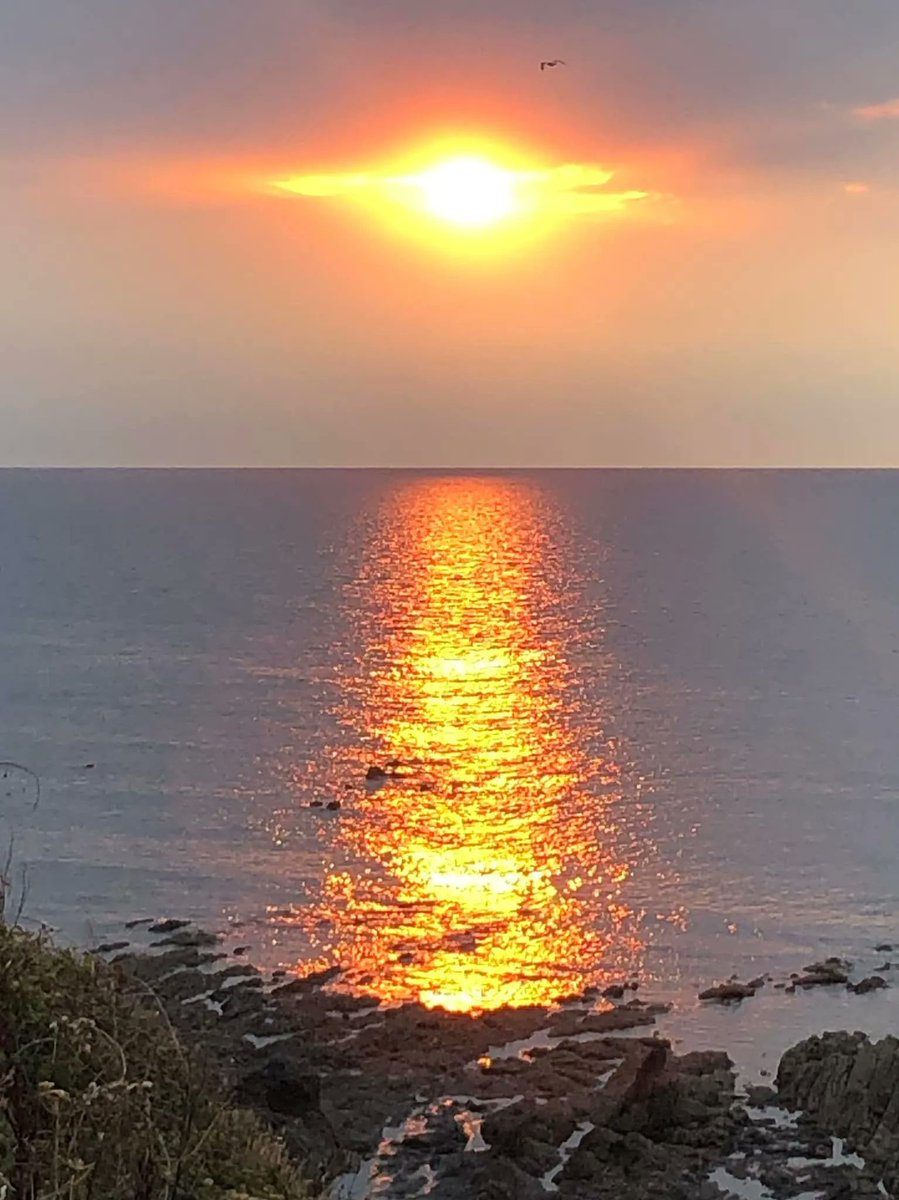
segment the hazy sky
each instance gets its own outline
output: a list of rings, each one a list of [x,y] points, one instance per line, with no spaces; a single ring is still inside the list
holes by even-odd
[[[895,0],[77,0],[4,0],[0,7],[0,461],[7,464],[500,464],[899,464],[899,3]],[[485,144],[491,159],[563,181],[566,210],[467,233],[346,184],[347,179],[393,177],[451,136]],[[312,176],[318,181],[294,194],[273,185]],[[607,196],[643,194],[607,212]],[[558,57],[568,65],[540,73],[539,60]],[[608,183],[590,182],[600,167],[613,174]]]

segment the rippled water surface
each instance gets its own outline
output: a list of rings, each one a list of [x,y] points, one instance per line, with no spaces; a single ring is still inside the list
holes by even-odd
[[[264,965],[342,964],[345,986],[459,1009],[545,1000],[628,970],[668,985],[762,965],[803,966],[804,956],[899,938],[899,791],[899,478],[889,473],[483,472],[0,472],[0,756],[26,762],[41,775],[42,802],[32,810],[28,781],[12,771],[0,801],[27,876],[26,912],[84,943],[117,929],[122,918],[173,912],[223,927],[231,920]],[[386,779],[366,783],[367,767],[391,763]]]

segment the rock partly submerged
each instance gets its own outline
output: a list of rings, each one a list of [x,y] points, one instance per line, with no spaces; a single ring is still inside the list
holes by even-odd
[[[666,1006],[634,999],[622,1004],[627,987],[616,983],[569,998],[550,1009],[532,1006],[469,1015],[413,1004],[383,1008],[375,996],[351,994],[337,965],[294,978],[264,977],[243,959],[226,958],[218,948],[220,939],[181,927],[149,953],[120,954],[116,962],[151,986],[177,1029],[215,1058],[238,1098],[271,1125],[317,1181],[346,1176],[360,1197],[383,1194],[399,1200],[425,1194],[432,1200],[527,1200],[555,1191],[562,1200],[720,1200],[739,1177],[777,1199],[813,1193],[823,1198],[875,1196],[897,1150],[899,1099],[899,1058],[878,1049],[869,1071],[860,1035],[841,1035],[824,1050],[798,1047],[783,1058],[775,1092],[762,1086],[738,1094],[732,1063],[721,1051],[680,1055],[651,1028]],[[830,1133],[848,1137],[876,1165],[873,1172],[853,1163],[829,1164]],[[746,999],[767,981],[762,977],[744,985],[730,979],[709,1000]],[[841,959],[806,968],[822,984],[846,973]],[[814,1119],[783,1127],[776,1104],[809,1110]],[[860,1070],[863,1086],[847,1092],[846,1079]]]
[[[882,1171],[885,1187],[890,1192],[899,1191],[899,1038],[889,1037],[874,1043],[863,1033],[833,1032],[808,1039],[787,1051],[781,1060],[776,1081],[782,1102],[812,1115],[821,1126],[842,1137],[871,1164]]]

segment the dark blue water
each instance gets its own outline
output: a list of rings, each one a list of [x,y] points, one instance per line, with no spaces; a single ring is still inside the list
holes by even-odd
[[[391,994],[509,999],[540,995],[566,977],[632,964],[662,982],[731,972],[757,961],[798,965],[806,955],[899,934],[899,475],[885,472],[548,471],[492,474],[300,471],[0,471],[0,756],[26,763],[41,776],[42,803],[33,811],[27,780],[12,776],[1,799],[17,865],[28,864],[26,913],[83,942],[113,931],[121,918],[173,912],[220,924],[228,917],[247,921],[264,961],[345,961],[362,976],[376,963]],[[361,782],[366,765],[390,756],[407,763],[407,776],[374,794]],[[308,807],[339,796],[338,815]]]

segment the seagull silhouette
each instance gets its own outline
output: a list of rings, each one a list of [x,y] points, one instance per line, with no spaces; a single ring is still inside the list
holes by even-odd
[[[543,71],[548,67],[552,68],[561,65],[567,65],[564,60],[558,59],[550,60],[541,61],[540,66],[540,70]]]

